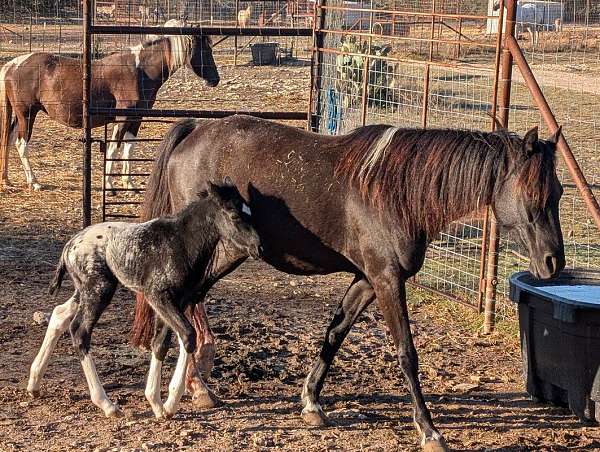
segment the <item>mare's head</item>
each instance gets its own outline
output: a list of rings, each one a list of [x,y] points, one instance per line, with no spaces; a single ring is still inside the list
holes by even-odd
[[[260,239],[256,231],[251,222],[251,211],[236,187],[232,183],[230,178],[226,177],[223,184],[216,185],[209,181],[206,190],[200,193],[200,196],[208,199],[216,205],[215,215],[213,220],[216,228],[222,240],[230,243],[238,249],[257,259],[262,255],[262,248]]]
[[[498,222],[505,229],[516,231],[523,245],[527,248],[530,260],[530,271],[536,278],[547,279],[556,277],[565,266],[565,260],[563,240],[559,217],[559,202],[563,189],[556,175],[555,160],[556,144],[560,135],[560,129],[548,140],[538,139],[537,127],[530,130],[523,139],[513,136],[510,140],[511,151],[507,154],[509,167],[505,180],[499,187],[493,199],[492,206]]]

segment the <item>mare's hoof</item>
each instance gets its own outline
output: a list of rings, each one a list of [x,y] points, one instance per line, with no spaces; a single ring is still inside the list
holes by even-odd
[[[441,438],[437,440],[429,440],[424,443],[422,447],[423,451],[426,452],[447,452],[448,448],[444,439],[442,438]]]
[[[332,423],[322,410],[316,411],[305,411],[303,410],[301,414],[302,420],[308,425],[318,427],[324,427],[331,426]]]
[[[111,418],[120,418],[124,416],[124,413],[118,405],[113,405],[112,407],[108,408],[105,412],[106,417]]]
[[[192,402],[195,407],[202,409],[209,409],[217,407],[223,405],[223,402],[211,391],[206,392],[195,393],[192,398]]]

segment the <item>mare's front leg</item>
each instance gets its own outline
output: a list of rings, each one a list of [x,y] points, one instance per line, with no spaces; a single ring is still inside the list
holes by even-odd
[[[327,330],[321,352],[318,359],[314,363],[305,380],[301,397],[303,406],[302,418],[308,425],[321,426],[328,425],[329,421],[322,409],[319,402],[319,396],[328,371],[335,356],[345,338],[360,315],[364,310],[375,299],[373,288],[363,276],[357,276],[352,283],[339,303],[334,316]]]
[[[193,361],[188,365],[187,380],[187,388],[192,393],[194,405],[200,408],[213,408],[221,403],[214,393],[210,390],[203,379],[203,374],[207,379],[213,367],[215,350],[214,336],[211,330],[204,306],[203,301],[210,288],[220,279],[233,271],[246,260],[247,255],[239,250],[220,241],[216,246],[211,266],[206,273],[208,275],[202,283],[199,293],[197,304],[193,309],[193,316],[198,345]],[[198,368],[194,363],[199,364]]]
[[[92,331],[99,318],[110,302],[117,287],[117,281],[111,276],[94,275],[97,276],[80,288],[81,301],[70,326],[70,330],[73,344],[80,357],[81,363],[88,385],[92,402],[101,409],[107,417],[117,417],[122,415],[121,409],[108,398],[100,381],[97,373],[94,361],[90,352],[90,346]]]
[[[123,137],[122,170],[122,176],[123,185],[128,189],[132,190],[136,188],[131,177],[131,169],[130,160],[132,157],[133,150],[136,143],[137,135],[141,122],[131,122],[125,124],[125,130]]]
[[[27,390],[32,397],[38,397],[41,383],[47,369],[50,357],[59,339],[67,329],[77,310],[79,301],[79,293],[76,291],[68,301],[55,307],[50,318],[43,342],[38,353],[31,366]]]
[[[406,380],[412,400],[414,411],[414,423],[421,437],[421,445],[425,451],[443,451],[447,450],[444,438],[434,426],[429,410],[425,403],[418,377],[418,356],[413,341],[409,323],[408,311],[406,301],[406,293],[405,282],[401,277],[400,271],[392,264],[373,275],[367,275],[374,288],[378,304],[392,335],[397,350],[399,363]]]

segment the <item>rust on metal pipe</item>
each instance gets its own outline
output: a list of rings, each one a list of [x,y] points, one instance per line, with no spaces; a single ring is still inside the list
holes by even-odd
[[[509,49],[538,108],[551,133],[554,133],[558,128],[558,124],[544,96],[542,91],[533,74],[515,38],[511,36],[507,41]],[[577,187],[598,229],[600,230],[600,206],[588,184],[586,179],[567,142],[561,133],[557,146],[560,151],[571,176]]]
[[[427,127],[428,117],[429,93],[430,85],[430,72],[431,68],[429,64],[425,68],[424,78],[423,93],[423,101],[421,121],[421,127],[426,128]],[[435,15],[436,1],[434,0],[432,2],[431,29],[429,47],[429,51],[428,58],[429,62],[433,62],[433,51],[435,31],[435,21],[436,17]]]
[[[266,119],[293,120],[307,120],[307,113],[300,111],[248,111],[226,110],[188,110],[166,109],[148,109],[126,108],[122,109],[105,107],[90,107],[91,114],[111,117],[115,116],[138,117],[173,117],[177,118],[181,117],[204,118],[212,119],[221,118],[237,114],[243,114]]]
[[[495,322],[496,298],[497,294],[498,254],[500,242],[498,227],[494,214],[490,210],[489,217],[490,230],[489,235],[489,246],[486,276],[484,317],[483,333],[487,334],[494,330]],[[514,33],[517,8],[517,4],[516,0],[509,0],[506,7],[506,23],[504,37],[504,45],[502,53],[502,69],[499,83],[501,87],[500,109],[501,123],[504,127],[508,127],[512,74],[512,56],[510,51],[508,50],[506,42]],[[501,33],[503,25],[500,21],[498,27],[498,33]],[[501,0],[501,9],[504,9],[504,2]]]
[[[498,19],[498,27],[496,43],[496,49],[494,69],[494,76],[492,100],[492,106],[491,117],[492,115],[491,128],[493,132],[496,128],[496,118],[499,81],[500,58],[502,51],[502,41],[503,35],[502,30],[502,26],[504,18],[504,0],[500,1],[500,9]],[[480,258],[480,289],[478,295],[478,300],[477,304],[479,313],[481,313],[483,308],[483,299],[487,289],[487,284],[485,279],[486,269],[486,260],[488,252],[488,226],[490,226],[490,207],[485,209],[482,239],[482,248]]]
[[[182,27],[164,27],[142,26],[92,25],[90,31],[93,34],[109,34],[113,35],[132,34],[154,34],[158,33],[168,35],[191,35],[234,36],[312,36],[313,28],[288,28],[266,27],[235,27],[229,26],[217,27],[213,26],[209,27],[192,27],[188,26]]]
[[[372,12],[376,14],[384,14],[420,17],[430,17],[433,13],[438,17],[455,19],[460,18],[471,20],[480,20],[495,19],[497,16],[449,13],[441,12],[429,12],[401,10],[394,10],[370,8],[351,8],[340,6],[323,6],[322,9],[329,10],[335,10],[345,12]]]
[[[313,117],[312,113],[314,94],[314,90],[316,89],[315,70],[316,64],[318,57],[318,52],[319,51],[315,50],[319,48],[317,34],[315,31],[313,34],[313,47],[311,53],[310,79],[309,86],[309,97],[307,109],[307,130],[313,130]],[[316,27],[317,19],[317,8],[319,3],[315,2],[313,6],[313,19],[312,23],[313,31]]]

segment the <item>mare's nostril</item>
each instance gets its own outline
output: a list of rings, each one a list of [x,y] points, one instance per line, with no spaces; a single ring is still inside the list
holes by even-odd
[[[554,255],[550,254],[546,255],[545,260],[546,266],[550,274],[553,275],[555,274],[558,268],[558,260]]]

